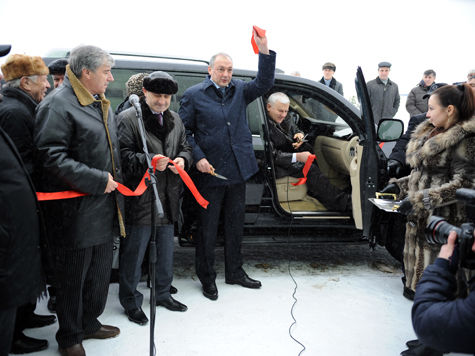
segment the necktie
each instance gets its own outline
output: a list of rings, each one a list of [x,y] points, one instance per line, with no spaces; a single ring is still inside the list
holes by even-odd
[[[163,127],[163,117],[162,113],[158,113],[157,115],[156,113],[158,121],[161,127],[162,125]]]

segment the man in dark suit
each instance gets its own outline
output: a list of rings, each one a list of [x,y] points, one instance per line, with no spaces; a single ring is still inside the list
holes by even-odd
[[[286,176],[303,177],[303,168],[308,158],[311,154],[312,148],[303,139],[304,135],[287,115],[289,110],[290,101],[286,94],[280,92],[276,92],[269,96],[266,108],[267,109],[270,138],[272,145],[273,154],[277,178]],[[314,161],[308,173],[307,185],[309,195],[319,200],[327,209],[336,211],[345,212],[351,210],[351,196],[331,184],[327,177],[323,175],[315,161]]]
[[[205,297],[215,301],[218,297],[218,291],[215,283],[216,273],[214,269],[214,251],[219,220],[222,208],[224,215],[225,253],[225,279],[227,284],[236,284],[249,288],[260,288],[261,283],[248,277],[242,267],[241,243],[244,219],[246,181],[258,171],[257,163],[254,154],[251,135],[246,118],[246,108],[248,104],[271,89],[274,82],[275,60],[275,52],[269,51],[266,36],[260,37],[254,31],[254,37],[259,50],[259,66],[257,77],[249,82],[232,79],[233,61],[227,54],[219,53],[212,57],[208,68],[209,76],[201,83],[186,90],[182,98],[179,114],[183,121],[187,132],[187,139],[193,149],[193,159],[200,174],[197,183],[201,193],[210,203],[207,209],[200,209],[200,224],[196,252],[196,272],[202,284]],[[228,179],[223,180],[211,175],[214,170]]]

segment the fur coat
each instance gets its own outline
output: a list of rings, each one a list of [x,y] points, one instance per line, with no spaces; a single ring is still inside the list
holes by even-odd
[[[475,119],[472,118],[463,122],[457,123],[446,131],[430,137],[434,127],[428,120],[420,124],[412,136],[407,148],[406,159],[411,168],[411,175],[392,181],[397,183],[400,189],[399,198],[409,197],[413,207],[407,219],[404,252],[404,264],[406,276],[406,287],[415,290],[416,285],[422,275],[424,268],[434,261],[440,249],[439,245],[430,245],[425,241],[424,232],[429,216],[435,215],[444,217],[450,224],[458,226],[466,220],[464,205],[456,201],[455,193],[458,188],[474,188],[475,154]]]

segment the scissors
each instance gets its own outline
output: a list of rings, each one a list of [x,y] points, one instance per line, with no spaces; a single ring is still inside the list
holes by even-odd
[[[214,167],[210,165],[210,167],[211,169],[209,173],[217,178],[225,180],[227,180],[229,179],[225,177],[215,172],[215,171]]]
[[[306,140],[306,139],[308,135],[309,134],[305,134],[303,138],[301,139],[300,140],[297,136],[297,141],[298,143],[303,142],[301,143],[305,142],[308,142],[308,140]]]

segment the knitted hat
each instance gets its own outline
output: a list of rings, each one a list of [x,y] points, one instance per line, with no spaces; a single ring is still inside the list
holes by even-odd
[[[133,75],[126,81],[127,96],[134,94],[140,97],[143,96],[143,90],[142,92],[143,84],[143,78],[149,75],[148,73],[138,73]]]
[[[49,69],[45,64],[41,57],[37,56],[33,57],[25,55],[19,54],[13,54],[8,57],[6,61],[1,67],[2,72],[4,76],[5,81],[9,81],[20,78],[24,76],[41,75],[49,75]]]

